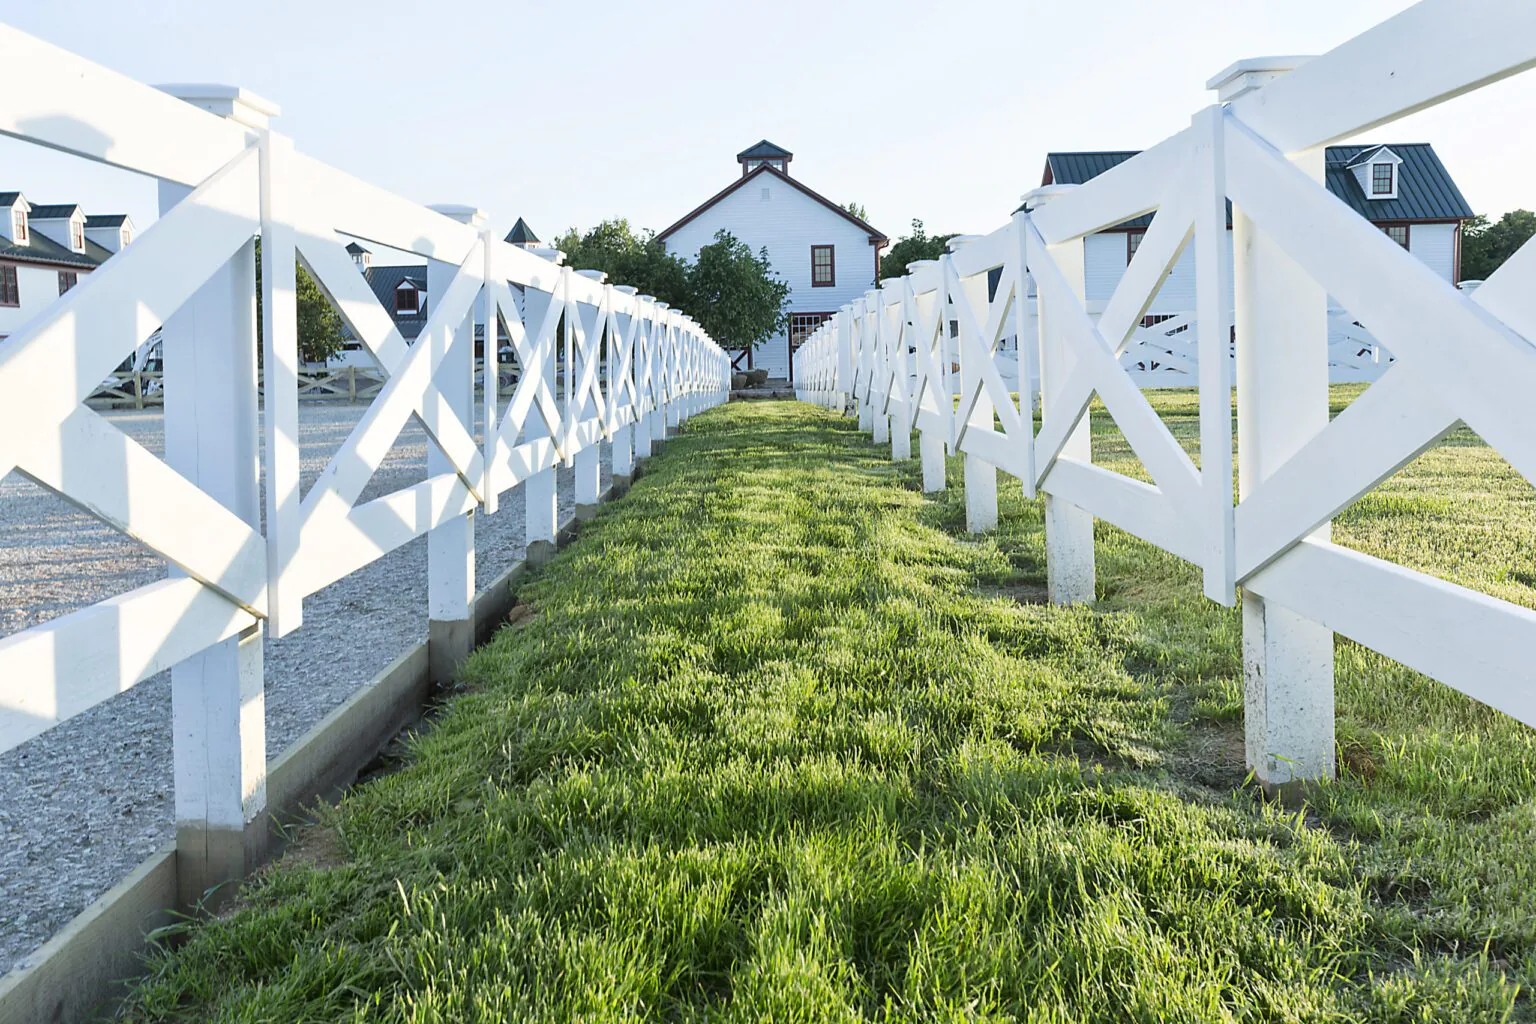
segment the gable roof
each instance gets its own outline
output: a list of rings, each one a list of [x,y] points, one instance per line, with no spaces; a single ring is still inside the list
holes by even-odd
[[[80,212],[81,208],[78,204],[67,203],[63,204],[37,205],[32,206],[29,216],[33,221],[42,220],[68,219],[73,217],[76,212]]]
[[[860,218],[784,173],[764,163],[754,170],[741,177],[658,234],[657,239],[664,241],[678,230],[759,176],[768,174],[791,186],[860,228],[867,233],[871,244],[883,247],[889,237]]]
[[[793,153],[764,139],[737,154],[738,161],[750,159],[792,159]]]
[[[354,256],[364,254],[371,254],[371,251],[354,241],[349,243],[344,249],[348,254]]]
[[[22,198],[22,193],[18,191],[0,191],[0,208],[7,208],[14,207],[18,200]]]
[[[523,245],[537,245],[541,240],[533,233],[522,217],[518,217],[513,227],[504,240],[509,243]]]
[[[1327,147],[1325,158],[1325,183],[1330,192],[1369,221],[1458,220],[1473,217],[1473,212],[1429,143]],[[1049,153],[1042,184],[1080,184],[1139,154],[1138,150],[1089,152]],[[1359,158],[1387,148],[1404,161],[1399,166],[1398,199],[1368,199],[1350,168]],[[1119,224],[1118,228],[1145,227],[1153,219],[1148,215]]]
[[[426,322],[425,305],[418,302],[419,314],[412,317],[402,317],[395,314],[395,292],[401,284],[409,283],[422,291],[426,291],[427,269],[425,265],[391,266],[374,266],[365,272],[365,277],[379,302],[390,315],[403,338],[412,340],[418,337]]]
[[[126,223],[130,218],[125,214],[98,214],[86,216],[86,228],[119,227]]]
[[[1330,191],[1370,220],[1458,220],[1472,217],[1474,213],[1429,143],[1379,146],[1332,146],[1327,149],[1325,160],[1325,179]],[[1403,161],[1398,166],[1398,194],[1396,199],[1369,199],[1350,167],[1364,151],[1387,148]]]

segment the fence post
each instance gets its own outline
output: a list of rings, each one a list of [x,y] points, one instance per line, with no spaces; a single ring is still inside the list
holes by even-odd
[[[531,474],[523,483],[525,510],[524,526],[525,558],[529,565],[540,565],[554,555],[558,526],[557,485],[556,469],[552,467]],[[563,302],[563,286],[558,284],[553,291],[545,292],[529,286],[524,293],[524,321],[535,333],[541,329],[551,305]],[[558,402],[556,359],[560,343],[558,332],[548,341],[549,348],[542,372],[545,383]],[[531,441],[551,436],[551,431],[536,407],[529,411],[523,426],[523,439]],[[530,333],[530,340],[538,342],[537,336]],[[556,252],[556,261],[563,258]]]
[[[636,379],[636,343],[635,322],[638,318],[638,313],[614,317],[618,337],[610,337],[608,349],[608,397],[610,416],[615,417],[611,451],[611,472],[613,486],[621,490],[626,489],[632,481],[635,461],[634,438],[638,421],[626,423],[617,420],[622,411],[618,400],[629,392],[626,385]],[[638,293],[634,286],[620,285],[613,288],[615,292],[632,297]],[[630,404],[628,408],[631,415],[638,415],[638,405]],[[621,365],[627,366],[622,380],[617,372]]]
[[[656,332],[652,340],[656,358],[653,378],[657,402],[656,413],[652,422],[652,442],[665,442],[669,427],[674,426],[676,413],[671,400],[673,369],[672,349],[675,339],[673,326],[674,314],[669,311],[669,304],[658,301],[655,305],[657,312]]]
[[[171,675],[178,895],[184,907],[196,906],[214,886],[242,877],[258,862],[266,846],[266,753],[263,652],[264,628],[259,623],[240,635],[215,645],[173,667]],[[163,324],[162,337],[166,463],[256,529],[260,528],[255,251],[254,236]],[[169,87],[172,95],[261,131],[279,108],[243,90],[223,86]],[[162,214],[187,196],[190,188],[161,180],[158,200]]]
[[[982,533],[994,529],[998,524],[997,466],[967,451],[963,461],[967,533]],[[976,365],[978,356],[972,349],[986,349],[988,339],[975,339],[975,345],[967,346],[962,336],[959,351],[963,396],[977,395],[966,424],[982,431],[991,431],[994,425],[995,407],[990,395],[981,384],[981,368]],[[987,279],[982,275],[975,275],[961,282],[954,270],[952,255],[943,257],[943,275],[947,291],[951,286],[961,293],[948,296],[948,302],[967,301],[977,322],[985,325],[988,311]],[[947,242],[950,255],[975,240],[976,236],[958,236]],[[956,321],[963,325],[963,318],[944,315],[941,330],[947,334],[949,322]],[[957,437],[961,426],[957,422],[955,432]]]
[[[1240,208],[1233,207],[1234,276],[1240,497],[1246,495],[1329,423],[1327,291],[1284,253]],[[1335,770],[1333,633],[1327,628],[1245,591],[1242,598],[1246,760],[1261,784],[1274,792],[1333,776]],[[1300,60],[1288,57],[1242,60],[1208,81],[1223,104],[1293,69]],[[1324,147],[1289,155],[1292,162],[1320,184],[1324,181]],[[1326,540],[1331,529],[1324,523],[1311,536]]]
[[[894,383],[890,406],[891,454],[892,462],[911,459],[910,373],[907,356],[908,325],[906,321],[906,308],[901,299],[903,285],[899,279],[891,279],[880,288],[882,330],[886,333],[890,365],[887,378]],[[892,298],[896,299],[897,319],[893,325],[886,311],[891,307],[887,303]]]
[[[429,629],[428,634],[428,672],[435,683],[450,683],[474,646],[475,543],[474,532],[475,513],[472,509],[427,532]],[[434,381],[455,415],[472,432],[474,428],[474,307],[462,320],[416,342],[446,347]],[[460,269],[457,265],[429,258],[427,268],[429,296],[444,296]],[[432,207],[437,212],[477,229],[484,225],[485,214],[473,206],[441,205]],[[429,441],[427,448],[427,476],[456,473],[452,461]]]
[[[874,418],[871,392],[874,371],[867,298],[855,299],[851,307],[852,328],[855,333],[853,359],[856,370],[855,387],[855,398],[858,420],[858,430],[872,434]]]
[[[1055,604],[1092,604],[1095,599],[1095,562],[1093,516],[1089,512],[1047,491],[1044,495],[1048,599]],[[1044,293],[1037,295],[1037,316],[1039,327],[1042,408],[1048,415],[1053,389],[1062,385],[1075,362],[1070,349],[1071,342]],[[1048,247],[1047,257],[1055,263],[1081,304],[1086,302],[1084,239],[1078,238]],[[1090,411],[1085,413],[1061,450],[1061,456],[1084,462],[1092,462]],[[1039,188],[1025,195],[1027,208],[1032,211],[1073,186],[1055,185]]]
[[[636,316],[642,320],[636,334],[636,346],[633,358],[637,378],[636,399],[636,420],[633,438],[636,459],[648,459],[652,453],[652,423],[655,416],[654,403],[655,299],[649,295],[640,295]]]
[[[597,338],[587,337],[586,324],[577,302],[567,307],[573,320],[570,334],[572,344],[568,351],[572,358],[567,369],[568,391],[573,409],[568,414],[569,419],[567,437],[574,439],[577,425],[595,414],[597,406],[590,396],[575,394],[585,373],[586,351],[597,354],[602,348],[602,335],[606,329],[607,305],[612,299],[605,289],[604,298],[599,306],[594,328]],[[573,457],[575,511],[578,519],[588,519],[595,515],[601,491],[600,440],[595,439],[593,443],[582,448]],[[605,272],[594,270],[581,270],[574,273],[598,283],[606,279]],[[576,368],[579,361],[583,369],[578,372]]]
[[[349,389],[349,404],[355,405],[357,401],[357,392],[356,367],[348,367]]]
[[[930,337],[926,329],[919,331],[915,339],[915,345],[927,351],[929,366],[938,365],[941,370],[939,379],[925,379],[924,391],[935,395],[935,417],[919,429],[919,452],[922,469],[922,490],[927,493],[943,492],[947,485],[947,467],[945,446],[953,416],[953,397],[944,365],[948,362],[947,325],[943,311],[944,269],[939,260],[921,260],[907,265],[912,273],[931,266],[939,273],[939,286],[934,292],[919,294],[911,291],[912,323],[932,323],[937,333]],[[918,393],[915,398],[920,417],[924,399],[924,393]]]

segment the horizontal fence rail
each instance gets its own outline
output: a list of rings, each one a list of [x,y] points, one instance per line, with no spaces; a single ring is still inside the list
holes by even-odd
[[[0,133],[160,179],[161,217],[130,244],[0,344],[0,477],[15,469],[148,548],[168,564],[167,578],[0,639],[0,751],[8,750],[162,670],[172,669],[178,831],[247,831],[263,811],[265,762],[261,643],[303,627],[303,599],[419,536],[428,535],[430,647],[459,657],[470,646],[475,512],[494,514],[507,490],[523,484],[529,548],[556,540],[556,467],[574,467],[578,503],[598,502],[600,445],[611,445],[613,474],[624,478],[669,428],[728,397],[729,360],[684,311],[495,238],[472,207],[423,208],[307,156],[267,125],[259,100],[232,91],[224,117],[1,25],[0,48],[28,88],[0,90]],[[425,259],[434,308],[417,340],[406,341],[345,250],[350,241],[373,243]],[[300,260],[378,369],[307,372],[297,357],[295,263]],[[359,421],[307,492],[300,489],[297,410],[300,397],[368,403]],[[366,501],[360,497],[399,434],[415,418],[429,435],[427,480]],[[88,405],[92,398],[118,405],[164,404],[166,458],[157,458]],[[115,374],[116,368],[159,330],[164,370]],[[488,371],[473,355],[476,323],[486,339],[506,339]],[[254,253],[259,239],[263,271],[258,295]]]
[[[1049,598],[1063,604],[1094,599],[1093,520],[1103,519],[1201,568],[1208,599],[1243,606],[1247,757],[1262,782],[1279,786],[1333,775],[1333,635],[1341,634],[1536,726],[1536,612],[1331,543],[1328,523],[1341,511],[1464,422],[1532,482],[1536,473],[1536,244],[1528,243],[1475,292],[1461,292],[1325,189],[1322,147],[1536,65],[1536,6],[1492,1],[1426,0],[1328,53],[1288,70],[1242,61],[1212,81],[1224,102],[1195,113],[1188,128],[1082,185],[1038,188],[1008,223],[986,236],[956,238],[944,258],[912,265],[837,312],[795,354],[798,397],[849,413],[903,459],[917,430],[925,490],[945,487],[944,455],[963,455],[968,528],[978,532],[996,525],[999,469],[1044,497]],[[1149,213],[1154,216],[1113,294],[1101,304],[1085,301],[1084,237]],[[1089,441],[1090,401],[1097,396],[1149,473],[1150,484],[1095,466]],[[1144,387],[1193,386],[1199,390],[1199,466],[1153,412]],[[1186,251],[1194,252],[1195,309],[1159,311],[1159,287]],[[1328,381],[1373,382],[1330,422]],[[1233,385],[1241,449],[1233,498]]]

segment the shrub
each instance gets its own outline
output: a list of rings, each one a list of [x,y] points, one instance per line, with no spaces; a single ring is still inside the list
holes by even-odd
[[[748,383],[751,387],[761,387],[766,384],[768,377],[768,370],[765,368],[755,368],[748,371],[746,375]]]

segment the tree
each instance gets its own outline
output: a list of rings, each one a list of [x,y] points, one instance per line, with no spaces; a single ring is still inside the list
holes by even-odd
[[[946,253],[946,243],[957,235],[951,234],[928,236],[923,221],[914,218],[911,222],[911,234],[899,238],[881,258],[880,277],[895,277],[905,274],[907,265],[920,260],[938,259]]]
[[[848,213],[862,221],[868,221],[866,209],[860,203],[854,202],[850,202],[842,204],[842,208]]]
[[[342,349],[344,323],[324,292],[300,263],[296,263],[296,289],[297,323],[299,358],[304,362],[323,363]],[[259,298],[262,282],[262,258],[260,240],[255,245],[256,264],[256,289]],[[258,337],[260,336],[262,309],[258,298]]]
[[[1536,232],[1536,212],[1520,209],[1505,213],[1496,223],[1491,223],[1485,215],[1479,215],[1464,223],[1462,230],[1462,278],[1470,280],[1486,280]]]
[[[700,248],[697,261],[689,268],[689,297],[683,308],[724,348],[750,348],[767,341],[787,326],[789,285],[774,273],[765,247],[756,254],[727,230],[716,232],[715,241]]]
[[[567,265],[579,270],[598,270],[606,273],[611,283],[636,287],[641,293],[651,295],[676,307],[685,307],[688,297],[688,272],[686,262],[668,252],[664,244],[649,230],[637,235],[626,218],[606,220],[583,235],[572,227],[554,241],[555,247],[565,253]]]
[[[727,231],[717,232],[715,240],[701,248],[693,264],[669,252],[650,230],[637,233],[625,218],[606,220],[584,234],[573,227],[555,240],[555,246],[566,254],[566,263],[574,268],[604,271],[611,283],[632,286],[687,313],[724,347],[752,347],[769,339],[786,326],[789,285],[777,277],[764,250],[757,254]]]

